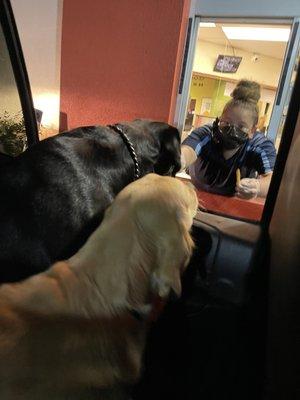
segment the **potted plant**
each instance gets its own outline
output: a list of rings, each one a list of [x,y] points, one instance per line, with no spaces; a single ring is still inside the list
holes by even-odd
[[[1,152],[12,156],[16,156],[23,152],[26,145],[26,137],[24,121],[23,116],[21,112],[14,115],[10,115],[9,111],[5,111],[0,117],[0,150]]]

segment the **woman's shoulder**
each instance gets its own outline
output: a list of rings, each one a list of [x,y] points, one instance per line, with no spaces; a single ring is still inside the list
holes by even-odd
[[[194,129],[192,132],[192,133],[195,132],[198,134],[205,135],[211,135],[212,128],[212,124],[206,124],[204,125],[203,125]]]
[[[273,141],[265,136],[264,134],[258,131],[257,131],[251,139],[250,139],[248,147],[248,150],[252,150],[263,149],[275,150],[275,147]]]
[[[194,149],[199,156],[203,149],[207,147],[211,141],[211,130],[212,126],[207,124],[197,128],[192,131],[186,138],[183,142],[182,144],[190,147]]]
[[[208,124],[201,126],[194,129],[191,132],[188,136],[196,139],[201,140],[205,139],[205,141],[209,141],[211,137],[212,127],[212,125]]]
[[[194,129],[189,133],[184,141],[185,143],[188,139],[201,140],[205,139],[205,141],[208,141],[211,137],[212,125],[208,124],[205,125],[201,126]]]

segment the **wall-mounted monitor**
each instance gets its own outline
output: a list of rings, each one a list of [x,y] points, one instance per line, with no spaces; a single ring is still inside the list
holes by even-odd
[[[237,71],[243,57],[224,55],[218,55],[218,57],[216,63],[214,67],[214,71],[217,72],[230,73],[234,73]]]

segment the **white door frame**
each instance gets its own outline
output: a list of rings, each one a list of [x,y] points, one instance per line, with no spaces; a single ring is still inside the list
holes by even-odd
[[[300,18],[294,18],[290,36],[286,52],[277,90],[269,126],[268,131],[268,137],[275,142],[277,136],[279,132],[281,122],[283,115],[287,113],[285,109],[288,106],[292,89],[291,83],[291,79],[292,75],[295,65],[297,55],[299,50],[300,38]]]
[[[182,63],[185,67],[184,71],[181,71],[185,75],[180,78],[183,80],[182,88],[180,88],[180,92],[177,97],[175,113],[174,124],[178,127],[179,131],[183,130],[185,119],[187,107],[190,85],[192,77],[192,73],[194,58],[196,47],[197,39],[200,17],[192,17],[191,33],[190,37],[187,37],[186,45],[189,49],[187,55],[184,55],[188,58]]]

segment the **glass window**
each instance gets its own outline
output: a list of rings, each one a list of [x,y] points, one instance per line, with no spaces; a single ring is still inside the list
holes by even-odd
[[[191,50],[194,54],[185,114],[179,124],[183,127],[182,138],[183,144],[193,149],[197,159],[178,175],[184,179],[191,179],[197,188],[202,209],[209,212],[232,216],[253,221],[260,221],[274,166],[290,96],[284,93],[284,109],[278,107],[278,92],[288,84],[292,87],[299,60],[290,56],[298,47],[292,22],[280,23],[264,21],[260,23],[237,21],[211,19],[203,21],[199,20],[198,30],[195,48]],[[226,106],[233,98],[233,93],[239,82],[245,80],[260,84],[260,96],[255,103],[257,112],[252,112],[252,107],[240,107],[241,113],[237,116],[238,108],[226,110]],[[228,135],[237,136],[242,140],[245,133],[249,132],[243,151],[241,145],[236,152],[228,139]],[[292,77],[281,71],[287,71],[294,70]],[[248,97],[253,103],[253,92]],[[241,191],[235,191],[239,185]]]
[[[0,153],[12,156],[16,156],[25,150],[26,146],[26,134],[22,109],[18,91],[14,75],[8,50],[2,28],[0,27]]]

